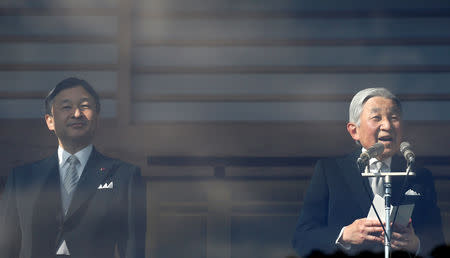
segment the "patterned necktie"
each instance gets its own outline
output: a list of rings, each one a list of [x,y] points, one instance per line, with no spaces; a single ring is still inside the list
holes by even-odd
[[[67,162],[69,165],[66,172],[64,179],[63,178],[63,183],[69,195],[71,195],[71,194],[75,188],[78,180],[78,174],[76,168],[79,163],[80,163],[78,159],[75,155],[71,155],[67,160]]]
[[[382,197],[384,196],[384,177],[380,176],[376,177],[373,177],[373,179],[371,185],[371,186],[375,193]],[[385,172],[387,172],[387,167],[384,162],[378,161],[377,162],[375,165],[376,165],[377,169],[376,173]]]

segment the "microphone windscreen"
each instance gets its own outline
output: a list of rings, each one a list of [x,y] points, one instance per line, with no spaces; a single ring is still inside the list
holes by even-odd
[[[405,151],[411,148],[411,146],[409,142],[402,142],[400,145],[400,151],[403,155]]]

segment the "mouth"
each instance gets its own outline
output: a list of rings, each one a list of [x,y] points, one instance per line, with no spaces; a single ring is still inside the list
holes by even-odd
[[[69,124],[69,127],[76,128],[81,128],[85,126],[86,124],[82,122],[75,122],[77,123],[73,123]]]
[[[393,140],[394,140],[392,136],[381,136],[383,137],[379,137],[378,140],[380,142],[393,142]]]

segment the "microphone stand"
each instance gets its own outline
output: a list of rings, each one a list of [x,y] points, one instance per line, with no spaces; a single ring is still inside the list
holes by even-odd
[[[384,196],[385,206],[385,237],[384,235],[385,241],[385,246],[384,250],[385,254],[385,258],[389,258],[391,251],[391,227],[390,222],[391,204],[392,186],[391,182],[392,176],[413,176],[416,174],[410,171],[412,166],[409,164],[405,172],[390,172],[370,173],[368,169],[368,164],[367,164],[364,172],[360,174],[364,177],[379,177],[384,176],[384,182],[385,192]],[[377,213],[376,209],[373,210]]]
[[[390,217],[391,207],[391,192],[392,194],[391,176],[389,175],[385,175],[384,180],[385,193],[384,197],[385,203],[385,226],[386,230],[385,239],[385,258],[389,258],[390,257],[391,249],[391,241],[390,243],[391,235]]]

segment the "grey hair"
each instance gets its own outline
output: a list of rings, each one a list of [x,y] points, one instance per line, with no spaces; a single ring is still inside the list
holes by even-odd
[[[372,97],[381,97],[393,100],[397,107],[401,116],[402,113],[402,109],[400,101],[395,95],[385,88],[367,88],[362,90],[355,94],[350,104],[349,111],[349,122],[354,123],[359,127],[360,123],[360,116],[362,112],[364,104]]]

